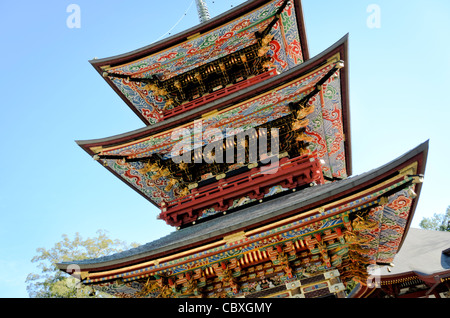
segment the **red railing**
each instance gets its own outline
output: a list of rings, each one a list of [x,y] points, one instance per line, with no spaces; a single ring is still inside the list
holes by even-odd
[[[162,211],[159,218],[164,220],[171,225],[179,226],[188,221],[191,222],[196,219],[201,211],[209,207],[215,206],[219,211],[227,209],[230,201],[249,195],[253,199],[260,199],[264,197],[266,191],[269,187],[280,184],[288,188],[294,188],[314,182],[317,184],[324,184],[321,165],[319,159],[311,156],[302,156],[293,159],[283,158],[279,161],[279,165],[272,167],[274,174],[268,174],[268,166],[263,166],[235,176],[220,180],[211,184],[198,189],[193,189],[190,194],[185,197],[168,202],[162,207]],[[183,218],[180,214],[184,214]]]

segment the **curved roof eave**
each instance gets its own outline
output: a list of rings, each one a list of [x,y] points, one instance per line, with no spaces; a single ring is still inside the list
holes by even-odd
[[[348,85],[348,33],[334,44],[313,58],[293,68],[286,72],[271,78],[265,81],[243,89],[212,102],[168,119],[158,123],[125,133],[104,138],[88,140],[77,140],[76,143],[91,155],[95,154],[89,148],[96,147],[112,146],[146,137],[161,131],[173,128],[180,124],[198,117],[213,110],[224,108],[243,99],[252,97],[270,90],[275,86],[279,86],[290,81],[299,76],[307,73],[319,65],[338,52],[341,54],[341,60],[345,62],[345,67],[341,69],[341,73],[343,121],[343,126],[345,138],[346,167],[348,176],[352,174],[350,119]]]
[[[154,54],[178,45],[199,34],[205,33],[211,30],[218,28],[226,23],[250,12],[274,0],[250,0],[207,21],[184,31],[167,38],[141,48],[125,53],[105,58],[96,58],[89,61],[101,76],[103,72],[103,67],[112,67],[123,64],[129,63]],[[291,0],[297,13],[297,26],[299,34],[301,50],[303,55],[303,61],[309,60],[309,53],[303,16],[303,12],[301,0]],[[132,111],[147,125],[149,125],[148,120],[118,88],[109,77],[104,79],[108,84]]]
[[[101,74],[101,67],[107,65],[115,65],[129,62],[177,45],[185,41],[192,36],[203,33],[221,26],[222,25],[263,5],[274,0],[251,0],[245,2],[240,5],[206,21],[184,31],[141,48],[125,53],[105,58],[97,59],[93,59],[89,61],[97,70]],[[293,0],[295,8],[298,13],[297,25],[300,33],[300,37],[305,60],[309,60],[309,53],[303,17],[303,12],[301,0]]]

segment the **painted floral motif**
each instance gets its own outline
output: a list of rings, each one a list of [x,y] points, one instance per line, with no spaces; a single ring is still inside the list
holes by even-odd
[[[336,73],[336,77],[331,77],[323,87],[323,101],[318,94],[309,102],[315,106],[315,112],[308,118],[312,118],[307,128],[307,134],[314,138],[314,143],[311,143],[310,150],[317,153],[319,157],[325,161],[326,165],[324,168],[324,176],[331,178],[343,178],[347,177],[345,158],[344,139],[341,100],[341,90],[340,86],[339,73]]]
[[[412,199],[408,197],[406,190],[402,190],[389,197],[386,205],[376,207],[370,210],[368,219],[381,225],[371,229],[360,231],[359,236],[367,242],[361,245],[365,250],[365,255],[369,257],[371,263],[379,262],[386,263],[391,263],[397,252],[404,234],[411,207]]]

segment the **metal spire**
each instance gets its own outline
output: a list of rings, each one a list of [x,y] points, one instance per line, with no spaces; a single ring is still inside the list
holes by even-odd
[[[207,7],[204,1],[205,0],[196,0],[197,9],[200,21],[200,23],[203,23],[210,19],[210,15]]]

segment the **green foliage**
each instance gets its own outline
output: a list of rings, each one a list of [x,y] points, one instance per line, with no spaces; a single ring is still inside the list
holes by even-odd
[[[450,206],[448,206],[445,214],[434,214],[432,218],[423,218],[419,225],[421,228],[429,230],[446,231],[450,232]]]
[[[30,273],[26,279],[28,295],[32,298],[64,298],[97,297],[107,297],[107,295],[96,292],[91,288],[81,285],[79,280],[59,270],[56,266],[57,263],[96,258],[109,255],[138,246],[137,242],[130,245],[122,241],[110,239],[104,231],[99,230],[96,237],[83,240],[79,233],[76,233],[74,239],[71,240],[66,234],[62,235],[63,241],[56,243],[52,249],[39,248],[36,250],[38,254],[32,258],[31,262],[36,263],[40,271],[38,274]]]

